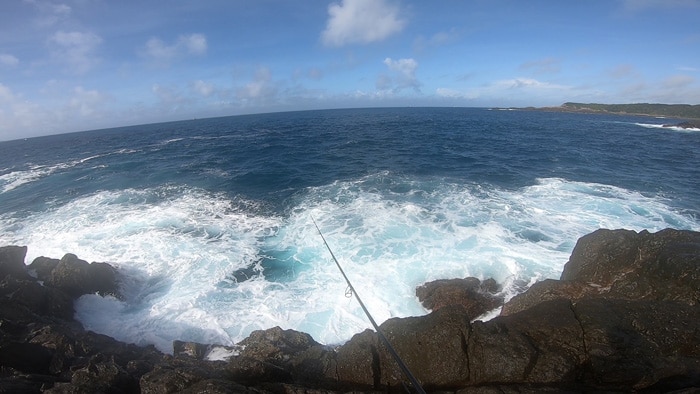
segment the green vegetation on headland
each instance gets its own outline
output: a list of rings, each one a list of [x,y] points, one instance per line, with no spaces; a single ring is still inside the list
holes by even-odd
[[[558,107],[534,107],[520,108],[523,110],[529,110],[559,112],[584,113],[609,114],[622,115],[636,115],[688,119],[689,121],[674,126],[700,128],[700,105],[678,104],[654,104],[646,103],[624,104],[613,104],[581,103],[567,102]]]

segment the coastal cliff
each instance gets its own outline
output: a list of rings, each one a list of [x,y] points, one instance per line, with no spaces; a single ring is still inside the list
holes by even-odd
[[[473,321],[476,316],[500,304],[496,282],[471,278],[430,282],[415,291],[426,307],[434,311],[425,316],[389,319],[380,328],[427,391],[448,391],[464,393],[595,391],[616,392],[689,390],[700,383],[700,233],[668,229],[655,233],[600,229],[579,239],[559,280],[544,280],[505,304],[499,317],[486,321]],[[403,391],[401,371],[373,331],[365,330],[337,348],[321,345],[307,334],[278,327],[257,331],[232,348],[176,341],[171,356],[152,348],[130,345],[83,329],[73,318],[73,301],[83,294],[95,293],[119,297],[119,272],[107,263],[88,263],[69,253],[59,260],[42,257],[25,266],[26,247],[10,246],[0,248],[0,392],[96,393],[165,393],[188,392],[227,393],[234,392],[261,393]],[[214,352],[228,352],[224,361],[210,361]]]

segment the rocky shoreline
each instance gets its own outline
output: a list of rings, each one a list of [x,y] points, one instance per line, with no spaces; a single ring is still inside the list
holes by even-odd
[[[543,280],[503,305],[501,315],[489,321],[472,321],[476,316],[502,304],[496,282],[471,278],[437,281],[419,286],[417,296],[432,312],[426,316],[389,319],[380,327],[427,392],[493,393],[588,392],[695,392],[700,383],[700,233],[668,229],[655,233],[622,230],[599,230],[580,238],[559,280]],[[404,391],[402,373],[373,331],[358,333],[349,342],[335,348],[319,344],[308,334],[278,327],[255,332],[228,351],[233,355],[225,361],[208,361],[206,356],[223,348],[210,345],[175,341],[172,356],[154,349],[122,343],[107,336],[84,330],[74,318],[73,302],[79,295],[94,293],[119,296],[119,272],[107,263],[88,263],[69,253],[59,260],[42,257],[25,266],[26,247],[8,246],[0,248],[0,393],[303,393]]]

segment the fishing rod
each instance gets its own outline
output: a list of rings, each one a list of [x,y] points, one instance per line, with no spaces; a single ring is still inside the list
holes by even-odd
[[[421,385],[401,359],[389,341],[384,335],[357,293],[334,254],[313,217],[311,218],[317,230],[336,265],[343,276],[347,284],[351,294],[353,294],[371,323],[378,335],[380,339],[399,366],[404,374],[410,381],[416,391],[420,394],[426,394]]]

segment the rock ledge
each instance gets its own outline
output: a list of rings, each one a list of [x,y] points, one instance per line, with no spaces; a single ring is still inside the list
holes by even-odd
[[[624,230],[599,230],[580,238],[559,280],[543,280],[504,305],[500,316],[486,322],[472,321],[475,315],[501,304],[495,282],[471,278],[433,282],[417,288],[417,293],[433,312],[425,316],[387,320],[380,328],[428,392],[492,393],[509,392],[692,392],[700,383],[700,233],[667,229],[654,234]],[[73,318],[74,298],[89,293],[118,296],[119,272],[106,263],[86,263],[70,253],[59,260],[41,257],[25,267],[26,247],[10,246],[0,248],[0,393],[201,393],[305,393],[403,391],[401,372],[373,331],[363,331],[338,348],[321,345],[307,334],[277,327],[255,332],[233,348],[223,349],[232,356],[226,361],[206,361],[207,355],[222,348],[211,345],[175,341],[173,355],[165,355],[153,348],[124,344],[106,336],[86,331]]]

